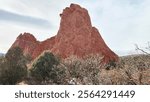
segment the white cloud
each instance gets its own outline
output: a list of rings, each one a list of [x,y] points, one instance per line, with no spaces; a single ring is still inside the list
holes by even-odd
[[[132,3],[131,0],[98,0],[96,1],[92,1],[85,4],[90,8],[89,10],[92,18],[93,24],[94,25],[99,29],[101,34],[106,42],[110,48],[114,50],[126,51],[134,50],[135,49],[134,45],[135,43],[140,44],[144,46],[147,41],[149,41],[150,35],[150,28],[149,30],[150,24],[150,20],[149,22],[150,15],[149,11],[150,11],[150,2],[149,0],[132,0]]]

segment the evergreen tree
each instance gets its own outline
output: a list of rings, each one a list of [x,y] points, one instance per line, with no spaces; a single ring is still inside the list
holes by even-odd
[[[38,81],[42,82],[45,81],[51,80],[53,83],[57,83],[57,76],[58,78],[57,70],[57,66],[59,63],[58,57],[57,59],[53,54],[49,52],[46,52],[44,53],[34,62],[30,71],[30,73],[31,77],[32,77]]]
[[[26,59],[24,55],[23,54],[22,50],[18,47],[13,47],[15,48],[11,48],[7,53],[5,57],[5,60],[1,63],[0,68],[0,84],[14,85],[15,84],[20,81],[25,77],[26,77],[27,73]]]

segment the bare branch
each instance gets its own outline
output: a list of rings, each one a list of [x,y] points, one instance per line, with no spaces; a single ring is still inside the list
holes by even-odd
[[[139,51],[143,52],[145,54],[150,54],[150,53],[147,52],[140,48],[139,48],[137,44],[135,44],[136,50]]]
[[[150,42],[149,41],[147,45],[149,46],[145,48],[150,51]]]

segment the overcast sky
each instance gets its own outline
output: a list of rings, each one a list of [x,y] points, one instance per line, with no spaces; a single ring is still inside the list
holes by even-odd
[[[37,39],[41,41],[46,39],[52,36],[57,34],[60,22],[60,18],[59,14],[61,13],[64,8],[70,5],[70,3],[76,3],[80,5],[88,10],[91,18],[92,24],[94,26],[98,29],[106,43],[113,51],[120,55],[131,54],[136,50],[134,44],[137,44],[142,47],[146,46],[148,41],[150,41],[150,0],[0,0],[0,52],[6,53],[7,51],[20,33],[29,32],[33,34]]]

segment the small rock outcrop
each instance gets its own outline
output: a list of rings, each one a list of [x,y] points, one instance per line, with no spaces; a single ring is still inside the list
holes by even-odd
[[[32,55],[34,51],[35,48],[37,48],[40,42],[36,40],[36,39],[32,34],[28,33],[25,32],[24,34],[20,34],[17,38],[15,42],[13,44],[11,48],[14,47],[18,46],[19,47],[22,49],[24,54],[27,55]]]
[[[62,58],[66,58],[73,55],[80,57],[84,57],[86,55],[95,54],[99,54],[103,56],[104,56],[103,61],[103,62],[116,61],[118,60],[118,56],[108,47],[101,36],[99,32],[96,28],[92,26],[91,22],[90,17],[87,10],[84,8],[83,8],[76,4],[71,4],[70,7],[66,7],[60,15],[61,19],[60,26],[57,35],[46,40],[41,42],[37,41],[34,36],[28,33],[26,33],[19,35],[19,36],[12,46],[13,47],[18,46],[23,49],[24,54],[28,54],[32,56],[33,59],[40,55],[43,51],[48,50],[49,50],[53,53],[61,57]]]

